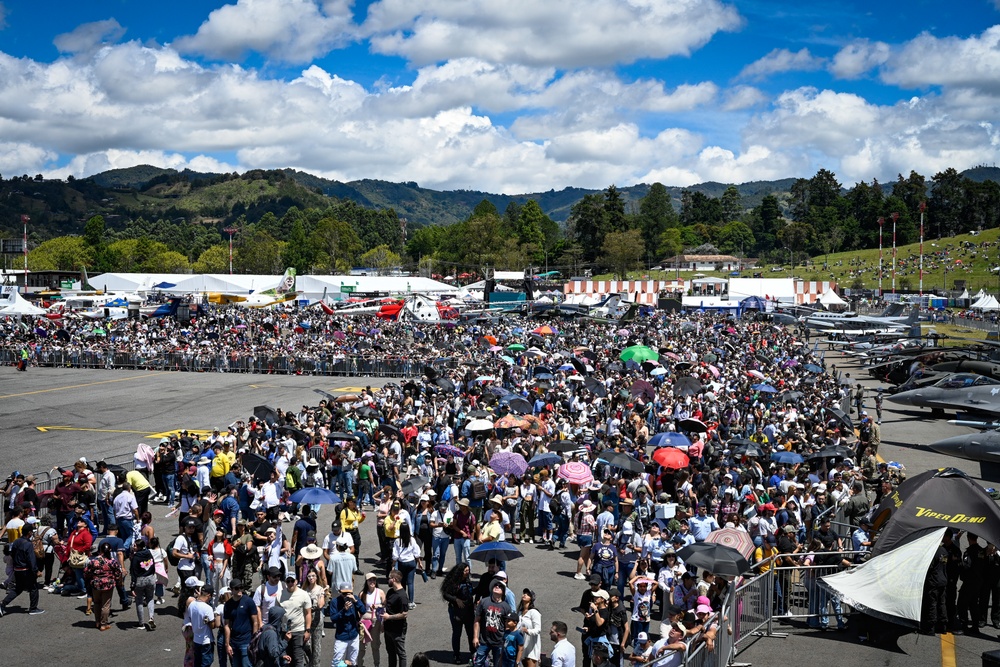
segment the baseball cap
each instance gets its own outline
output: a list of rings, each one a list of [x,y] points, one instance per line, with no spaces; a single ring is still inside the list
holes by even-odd
[[[707,605],[698,605],[696,608],[696,613],[712,613],[712,608]]]
[[[605,600],[609,600],[609,595],[607,591],[602,589],[597,591],[593,593],[593,598],[599,598]]]
[[[194,576],[190,576],[185,580],[184,585],[188,588],[196,588],[204,586],[204,582],[200,580]]]
[[[637,642],[642,643],[644,643],[643,644],[648,642],[648,636],[646,632],[640,632],[637,636]]]
[[[590,576],[589,583],[592,585],[599,585],[602,583],[602,579],[600,575],[595,574]]]

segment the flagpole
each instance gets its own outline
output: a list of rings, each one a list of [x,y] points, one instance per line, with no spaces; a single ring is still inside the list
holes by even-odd
[[[882,288],[883,264],[883,233],[884,217],[878,218],[879,232],[879,264],[878,287],[878,298],[882,299],[883,295]]]
[[[27,296],[28,270],[28,255],[27,232],[27,223],[30,219],[29,215],[23,214],[21,216],[21,220],[23,224],[23,249],[24,271],[24,286],[23,293]]]
[[[920,214],[920,246],[919,253],[920,251],[919,270],[919,293],[921,297],[923,293],[922,289],[923,281],[923,250],[924,228],[924,214],[926,206],[925,202],[921,202],[919,206]]]
[[[895,212],[890,215],[893,223],[892,242],[892,292],[895,296],[896,282],[896,224],[899,214]]]

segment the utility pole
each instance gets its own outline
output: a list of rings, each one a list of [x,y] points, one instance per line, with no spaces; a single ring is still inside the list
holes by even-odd
[[[223,231],[229,234],[229,274],[232,275],[233,273],[233,234],[237,232],[237,228],[233,227],[226,227]]]

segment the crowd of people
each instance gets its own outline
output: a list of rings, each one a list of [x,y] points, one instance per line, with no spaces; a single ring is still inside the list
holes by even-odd
[[[407,620],[422,596],[439,594],[447,605],[455,664],[538,666],[544,630],[554,643],[553,665],[575,665],[575,647],[565,620],[542,623],[533,589],[509,583],[504,548],[578,549],[574,576],[584,590],[577,608],[584,665],[640,663],[683,654],[702,642],[713,651],[731,578],[685,563],[681,551],[726,527],[746,534],[758,572],[779,564],[835,568],[862,560],[870,540],[864,515],[900,478],[877,460],[878,428],[858,400],[859,440],[850,424],[851,388],[823,370],[823,359],[793,331],[766,322],[734,321],[715,314],[655,315],[624,324],[577,320],[548,325],[515,317],[453,327],[315,318],[307,324],[268,312],[229,311],[194,327],[200,336],[222,332],[219,345],[269,343],[286,350],[298,342],[377,355],[404,355],[414,363],[413,378],[349,395],[326,395],[297,409],[256,408],[253,414],[204,438],[183,431],[136,451],[133,471],[80,460],[45,498],[31,490],[35,480],[15,472],[4,486],[10,571],[2,612],[27,591],[32,612],[39,613],[35,571],[48,591],[86,599],[97,628],[105,630],[115,591],[123,607],[135,606],[138,626],[152,632],[165,595],[176,595],[193,665],[319,665],[331,655],[339,663],[405,665]],[[170,321],[125,322],[119,345],[176,344],[189,334]],[[810,624],[827,629],[831,608],[839,629],[846,622],[839,604],[809,586]],[[154,531],[150,504],[166,504],[177,521],[176,537]],[[788,613],[789,579],[776,576],[774,614]],[[829,523],[829,508],[841,508],[853,525],[849,534],[838,534]],[[476,579],[469,565],[484,548],[486,572]],[[335,502],[330,527],[317,521],[325,502]],[[377,539],[362,541],[361,527],[375,522]]]

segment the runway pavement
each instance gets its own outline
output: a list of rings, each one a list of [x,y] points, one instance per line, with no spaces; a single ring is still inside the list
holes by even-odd
[[[33,369],[26,374],[2,368],[6,376],[0,398],[0,475],[16,468],[30,473],[70,462],[82,454],[89,459],[133,452],[140,439],[155,444],[155,434],[186,428],[210,429],[249,415],[253,406],[261,403],[291,409],[318,401],[313,388],[332,392],[383,382],[370,379],[214,374],[160,373],[63,369]],[[69,654],[80,665],[114,664],[181,665],[183,644],[172,597],[158,611],[157,632],[149,633],[136,629],[135,610],[115,614],[113,631],[99,634],[93,627],[93,618],[83,615],[84,601],[54,596],[41,592],[41,605],[49,613],[31,618],[22,612],[28,605],[23,594],[0,621],[0,638],[6,639],[5,664],[12,666],[48,664]],[[781,667],[785,665],[878,664],[892,667],[978,665],[982,651],[1000,649],[995,630],[986,627],[988,638],[904,636],[897,652],[861,645],[851,633],[819,633],[776,623],[775,630],[790,633],[786,638],[760,638],[738,657],[740,662]],[[552,650],[546,634],[552,620],[564,620],[571,629],[571,638],[577,645],[579,636],[572,631],[583,619],[570,611],[586,586],[574,578],[576,549],[552,552],[524,544],[525,558],[509,562],[508,574],[515,592],[528,585],[536,591],[543,620],[543,652]],[[910,476],[931,467],[954,465],[977,477],[979,467],[926,450],[927,442],[968,431],[939,421],[886,409],[882,432],[884,458],[904,463]],[[407,645],[408,655],[425,650],[435,664],[451,664],[450,631],[446,608],[438,592],[439,579],[424,583],[417,577],[417,609],[411,613]],[[363,525],[363,570],[369,571],[376,542],[373,520]],[[154,513],[156,530],[165,537],[176,522],[164,518],[167,509],[157,504]],[[325,534],[333,515],[326,507],[320,515],[319,534]],[[324,661],[332,656],[333,636],[330,630],[324,640]],[[477,562],[474,575],[483,570]]]

